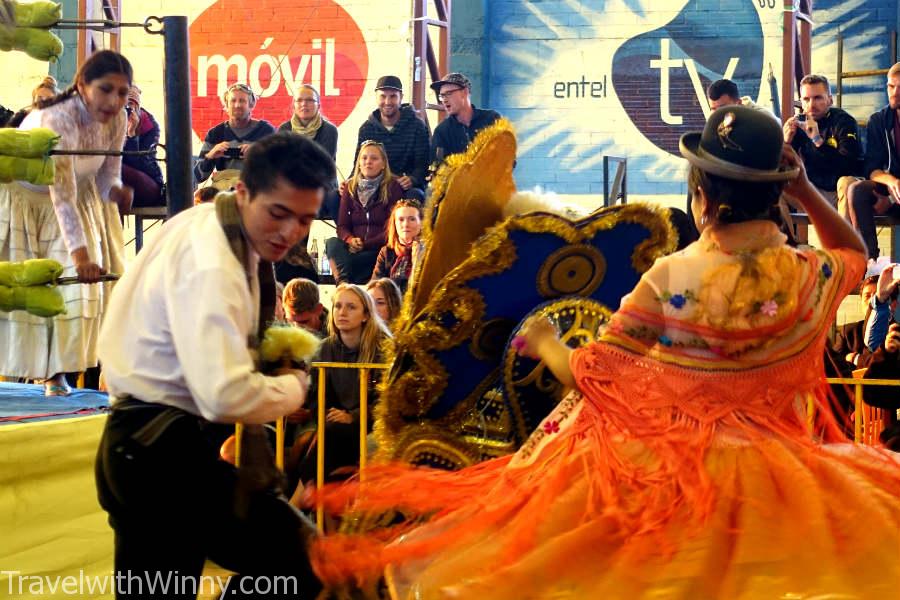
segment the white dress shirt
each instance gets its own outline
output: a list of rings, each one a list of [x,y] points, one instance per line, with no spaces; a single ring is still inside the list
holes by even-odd
[[[305,399],[308,382],[291,375],[269,377],[257,372],[247,344],[248,334],[256,331],[259,307],[258,256],[252,253],[250,269],[245,270],[232,252],[215,212],[213,203],[193,207],[170,220],[151,243],[144,247],[115,287],[100,333],[98,352],[112,399],[128,395],[143,401],[174,406],[214,422],[264,423],[298,409]]]

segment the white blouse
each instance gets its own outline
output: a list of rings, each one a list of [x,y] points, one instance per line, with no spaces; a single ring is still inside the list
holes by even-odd
[[[76,206],[79,184],[88,178],[95,178],[97,189],[102,200],[107,201],[111,187],[121,185],[121,156],[80,156],[58,155],[53,157],[55,165],[55,183],[50,186],[29,186],[44,191],[48,189],[67,249],[71,252],[86,245],[86,239]],[[122,151],[126,129],[126,116],[124,110],[107,123],[99,123],[92,118],[80,96],[76,95],[51,107],[32,111],[22,122],[20,129],[43,127],[49,128],[61,136],[57,149],[70,150],[84,149]]]

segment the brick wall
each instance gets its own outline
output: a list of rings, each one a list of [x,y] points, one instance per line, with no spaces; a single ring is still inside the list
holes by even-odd
[[[737,59],[731,76],[745,94],[764,106],[772,106],[766,75],[770,62],[780,85],[782,0],[712,0],[593,2],[498,0],[488,3],[486,48],[487,78],[479,83],[487,88],[491,106],[511,118],[519,131],[520,155],[516,176],[520,188],[540,185],[567,194],[601,194],[603,154],[629,157],[629,193],[645,195],[682,195],[685,163],[678,155],[677,142],[683,132],[702,128],[705,117],[695,87],[703,93],[708,83],[725,75],[731,60]],[[898,5],[897,0],[816,0],[813,69],[833,79],[836,71],[837,30],[845,33],[844,70],[884,68],[890,65],[888,32],[897,27]],[[843,106],[858,118],[864,118],[885,102],[883,78],[874,77],[846,82]]]

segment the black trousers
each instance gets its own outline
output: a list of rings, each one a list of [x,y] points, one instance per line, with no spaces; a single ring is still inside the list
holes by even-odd
[[[886,197],[890,193],[885,185],[869,180],[854,182],[848,189],[849,209],[851,221],[863,238],[867,248],[868,258],[878,259],[880,254],[875,223],[875,205],[878,199],[876,193]],[[891,203],[888,208],[886,214],[894,218],[900,218],[900,205]]]
[[[280,496],[271,492],[241,493],[236,469],[218,458],[218,446],[230,430],[179,410],[129,399],[111,412],[103,434],[96,463],[96,477],[99,499],[115,532],[115,567],[117,578],[116,598],[196,598],[197,591],[191,582],[198,582],[207,557],[221,566],[241,574],[230,581],[226,597],[276,597],[315,598],[321,587],[310,568],[306,545],[315,535],[315,528]]]

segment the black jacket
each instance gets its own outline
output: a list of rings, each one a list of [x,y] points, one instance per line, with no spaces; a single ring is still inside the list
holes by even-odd
[[[876,351],[865,375],[864,379],[900,379],[900,357],[897,352],[888,352],[883,346]],[[877,386],[864,387],[864,401],[868,404],[885,409],[896,410],[900,407],[900,395],[895,387]]]
[[[194,167],[194,175],[197,182],[205,181],[212,173],[214,169],[220,171],[227,169],[240,169],[243,163],[243,159],[223,157],[211,160],[206,158],[206,154],[217,144],[224,141],[234,142],[238,144],[248,143],[257,141],[270,134],[275,132],[275,128],[267,121],[261,119],[254,128],[243,137],[239,137],[230,127],[227,121],[219,124],[210,129],[205,138],[197,161]]]
[[[893,131],[896,112],[887,106],[881,110],[871,115],[867,125],[867,146],[865,158],[864,176],[869,178],[874,170],[881,170],[887,172],[896,177],[900,177],[900,161],[897,156]]]
[[[452,115],[443,120],[434,130],[431,148],[431,163],[442,162],[448,155],[464,152],[478,131],[492,124],[502,116],[498,112],[488,109],[478,109],[473,105],[473,117],[468,127],[459,122],[456,117]]]
[[[862,164],[863,152],[859,137],[857,120],[840,108],[831,107],[823,119],[818,122],[819,132],[825,142],[817,148],[801,128],[797,130],[791,144],[802,158],[810,181],[820,189],[835,192],[837,181],[840,177],[848,175],[862,176]]]
[[[426,172],[428,167],[430,134],[426,125],[416,114],[415,110],[409,103],[400,106],[400,118],[390,132],[382,124],[379,111],[376,109],[360,127],[358,133],[358,139],[353,164],[355,169],[360,147],[364,141],[373,140],[383,144],[392,173],[397,176],[408,175],[413,181],[413,187],[424,190]]]

